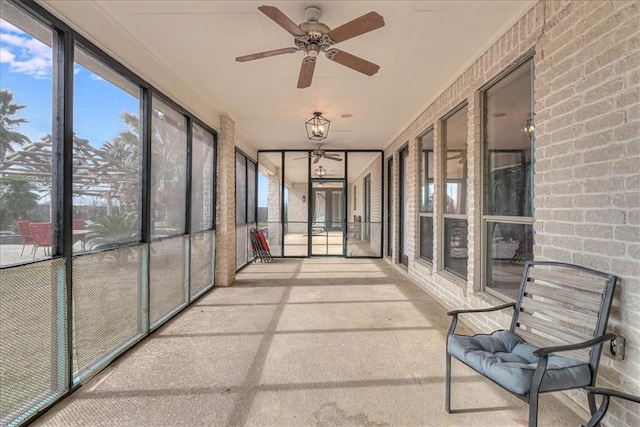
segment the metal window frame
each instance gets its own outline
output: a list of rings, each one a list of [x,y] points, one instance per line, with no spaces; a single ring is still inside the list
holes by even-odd
[[[385,167],[384,150],[376,149],[348,149],[332,148],[329,152],[335,152],[344,153],[344,178],[337,178],[334,180],[344,180],[348,184],[348,159],[350,153],[375,153],[380,155],[380,161],[381,173],[380,184],[382,189],[380,210],[381,222],[380,256],[354,256],[349,258],[377,259],[385,257],[384,244],[384,216],[385,202],[384,187]],[[258,150],[258,166],[261,153],[281,153],[281,170],[280,209],[280,246],[282,249],[282,255],[273,257],[278,258],[309,258],[312,256],[308,241],[307,245],[308,248],[306,256],[290,255],[285,255],[284,232],[285,223],[284,219],[285,205],[285,179],[287,166],[285,153],[311,153],[313,149],[274,149]],[[307,169],[308,187],[307,194],[310,195],[312,182],[315,179],[312,174],[312,168],[311,157],[307,162]],[[344,186],[344,200],[343,204],[346,210],[346,202],[350,194],[348,189],[348,185]],[[311,226],[310,209],[308,209],[307,220],[307,228]],[[313,255],[316,256],[346,256],[346,254],[341,255]],[[343,246],[346,251],[346,245]],[[258,193],[256,190],[256,198]]]
[[[468,213],[462,214],[449,214],[445,213],[446,200],[447,194],[446,188],[447,182],[446,168],[447,160],[447,151],[446,128],[445,124],[447,120],[465,108],[468,108],[468,100],[465,99],[450,110],[438,120],[441,136],[439,143],[440,158],[439,161],[439,175],[433,179],[439,181],[440,197],[440,214],[437,219],[438,228],[443,232],[439,233],[438,252],[438,270],[448,273],[459,279],[466,281],[467,277],[463,277],[445,266],[445,219],[462,219],[466,220],[468,228]],[[466,176],[462,177],[466,187],[468,185],[468,170],[465,166]],[[468,159],[468,147],[465,147],[465,151]],[[467,275],[468,277],[468,258],[467,260]],[[437,221],[434,218],[434,226]]]
[[[417,160],[418,164],[417,169],[419,175],[422,171],[423,162],[425,164],[425,181],[420,180],[420,184],[417,189],[420,193],[420,208],[418,211],[418,219],[419,223],[417,224],[418,236],[418,241],[421,242],[423,238],[423,234],[421,218],[424,217],[428,217],[432,218],[432,229],[435,215],[434,209],[430,212],[423,212],[421,208],[424,203],[423,197],[424,195],[420,190],[422,184],[426,185],[428,190],[428,176],[429,172],[428,165],[428,160],[425,160],[425,153],[432,152],[435,157],[435,146],[430,150],[425,150],[422,144],[422,139],[431,132],[435,143],[435,127],[432,123],[424,132],[417,136],[420,143],[419,151],[420,155]],[[433,255],[431,259],[424,256],[422,252],[422,245],[418,243],[417,248],[420,259],[433,266]],[[432,244],[435,248],[434,235],[431,235]],[[433,179],[434,187],[435,188],[437,177],[434,175]]]
[[[486,93],[489,89],[523,65],[530,61],[530,73],[531,107],[532,115],[535,115],[535,63],[534,59],[535,47],[531,47],[487,82],[479,88],[480,95],[480,109],[482,116],[480,120],[481,133],[480,180],[480,186],[482,193],[480,200],[480,211],[481,219],[480,242],[481,246],[480,290],[503,301],[512,301],[513,299],[507,295],[487,286],[488,260],[486,251],[488,239],[487,227],[489,223],[501,223],[523,225],[534,225],[535,199],[534,167],[535,163],[535,136],[531,137],[530,150],[531,148],[530,192],[531,216],[512,216],[490,215],[486,214],[486,190],[485,186],[487,181],[485,170],[488,160],[486,155],[485,144],[487,139],[486,128]]]

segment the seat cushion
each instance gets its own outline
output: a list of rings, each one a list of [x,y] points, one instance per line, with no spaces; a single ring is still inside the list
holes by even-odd
[[[539,348],[526,343],[519,337],[510,331],[500,330],[488,335],[465,336],[456,334],[448,336],[448,353],[452,356],[514,393],[528,396],[538,359],[533,353]],[[551,391],[584,386],[591,383],[591,370],[588,364],[577,360],[552,354],[548,358],[548,364],[541,384],[540,391]]]

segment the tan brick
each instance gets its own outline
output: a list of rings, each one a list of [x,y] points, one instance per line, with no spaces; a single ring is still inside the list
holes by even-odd
[[[596,177],[604,177],[610,175],[612,167],[610,163],[601,163],[597,164],[592,164],[584,166],[579,166],[573,169],[573,174],[574,178],[579,179],[583,178]]]
[[[575,234],[582,237],[591,237],[599,239],[611,239],[614,235],[614,227],[609,225],[589,224],[577,224],[575,227]]]
[[[624,244],[619,242],[609,241],[603,240],[585,239],[583,243],[583,249],[588,252],[606,255],[611,256],[622,256],[625,254],[626,248]]]
[[[625,119],[625,115],[624,112],[613,112],[596,118],[586,122],[585,127],[585,132],[590,133],[608,129],[614,128],[623,124]]]
[[[582,239],[576,237],[556,236],[552,236],[551,241],[552,241],[552,245],[558,248],[563,248],[575,251],[582,250],[583,245],[582,244]]]
[[[575,111],[575,120],[580,122],[594,118],[602,115],[611,111],[614,105],[614,99],[606,99],[601,101],[587,105]],[[611,96],[611,93],[607,91],[607,96]],[[621,79],[617,81],[621,83]],[[595,98],[591,97],[591,101]],[[608,84],[602,85],[607,86]]]
[[[633,277],[640,277],[640,262],[632,260],[621,259],[613,258],[611,261],[611,267],[614,272],[619,275],[625,275]]]
[[[616,240],[626,241],[633,242],[640,242],[640,227],[630,226],[619,226],[615,228],[615,236]]]
[[[581,210],[574,209],[568,210],[563,210],[557,209],[552,211],[551,218],[556,221],[574,222],[575,223],[583,222],[585,218],[585,212]],[[622,214],[622,218],[624,218],[624,214]]]
[[[552,246],[546,246],[542,248],[542,253],[545,259],[556,261],[567,262],[571,262],[572,258],[572,252],[567,250],[556,248]]]
[[[625,85],[623,78],[617,78],[607,82],[587,92],[584,96],[584,100],[585,104],[596,102],[600,100],[605,99],[609,97],[623,89]],[[607,106],[610,108],[614,105],[607,103]]]
[[[615,98],[616,107],[620,109],[630,106],[634,105],[638,105],[640,102],[640,87],[637,87],[622,93]],[[638,65],[640,68],[640,63]]]
[[[603,208],[610,207],[612,200],[612,196],[605,194],[599,194],[597,195],[582,195],[575,197],[574,201],[575,207],[580,208]]]
[[[610,267],[610,257],[604,255],[600,255],[584,253],[574,253],[572,256],[572,262],[579,265],[599,270],[609,271]]]
[[[625,175],[638,173],[640,170],[640,157],[633,157],[631,158],[625,158],[621,160],[616,161],[612,166],[615,175]]]
[[[584,129],[584,125],[579,124],[563,129],[553,132],[552,137],[552,142],[555,144],[562,142],[570,141],[577,138],[583,134]]]
[[[640,136],[640,122],[635,122],[622,126],[618,127],[615,131],[614,135],[616,140],[620,141],[633,139],[637,140]]]
[[[608,130],[590,135],[585,135],[575,142],[576,149],[581,150],[598,147],[604,146],[613,141],[613,130]]]
[[[554,170],[546,173],[545,178],[546,182],[562,182],[567,181],[572,179],[572,169],[563,169],[561,170]],[[552,195],[554,190],[552,186],[551,189]]]
[[[619,177],[617,178],[600,179],[592,180],[588,180],[584,182],[583,187],[585,193],[608,193],[617,191],[624,187],[624,177]]]
[[[590,163],[606,161],[617,159],[621,158],[624,153],[624,147],[621,143],[616,145],[609,145],[604,147],[591,150],[584,152],[583,155],[584,163]]]
[[[636,175],[634,176],[627,176],[625,179],[625,183],[624,188],[628,190],[635,191],[640,191],[640,175]],[[640,158],[636,160],[636,165],[640,166],[640,165],[637,164],[640,163]],[[639,166],[636,170],[636,171],[640,171],[640,167]]]
[[[594,223],[617,224],[623,224],[625,221],[625,211],[621,210],[602,210],[589,210],[585,211],[584,216],[585,221]]]
[[[571,223],[561,222],[556,222],[548,221],[543,224],[544,229],[544,233],[548,234],[567,235],[574,235],[575,225]]]
[[[612,195],[613,206],[620,208],[640,209],[640,192],[634,193],[628,193],[616,194]]]
[[[568,154],[554,157],[551,161],[552,170],[564,169],[565,168],[572,167],[576,164],[582,163],[582,153],[572,153]]]

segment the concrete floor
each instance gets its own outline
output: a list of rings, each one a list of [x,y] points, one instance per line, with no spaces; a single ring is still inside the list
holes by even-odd
[[[383,260],[317,258],[304,260],[280,259],[271,264],[251,264],[240,273],[235,286],[214,289],[39,419],[34,425],[59,426],[493,426],[527,426],[527,406],[454,360],[452,406],[461,411],[447,415],[444,410],[444,385],[445,337],[449,322],[445,309]],[[576,414],[550,393],[541,398],[540,426],[578,426],[587,419],[586,413]]]

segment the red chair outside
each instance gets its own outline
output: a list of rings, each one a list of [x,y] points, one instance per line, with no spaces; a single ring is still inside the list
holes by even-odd
[[[85,240],[87,231],[83,231],[86,229],[86,219],[72,219],[73,240],[74,244],[79,241],[81,246],[81,250],[86,250],[86,244]]]
[[[34,240],[31,233],[30,227],[31,221],[17,221],[17,227],[18,231],[23,241],[22,251],[21,252],[21,256],[23,255],[24,249],[26,245],[34,245]],[[34,251],[35,247],[36,246],[32,247],[32,252]]]
[[[34,242],[34,246],[33,257],[35,259],[37,248],[42,247],[44,251],[44,255],[46,256],[50,255],[50,250],[52,243],[51,222],[44,222],[42,223],[31,223],[30,226],[31,234],[33,238]]]

